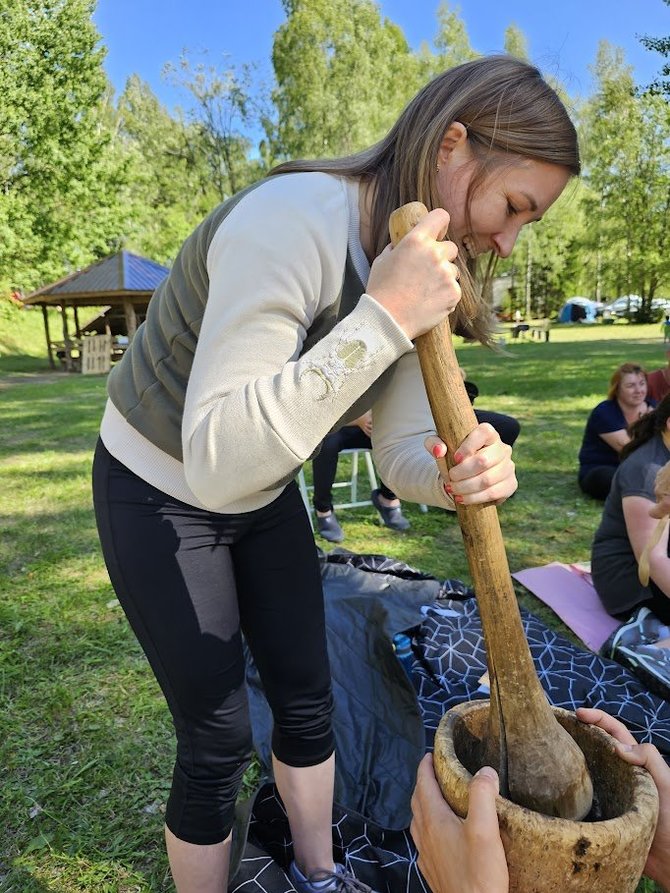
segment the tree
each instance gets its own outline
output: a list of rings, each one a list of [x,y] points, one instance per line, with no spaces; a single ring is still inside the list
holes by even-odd
[[[670,98],[670,62],[665,62],[662,67],[660,76],[648,87],[649,91],[655,94],[660,94]],[[664,58],[670,56],[670,36],[662,37],[658,38],[649,36],[643,36],[639,39],[647,49],[660,53]],[[666,5],[670,6],[670,0],[662,0]]]
[[[128,80],[118,102],[117,131],[128,160],[127,186],[122,200],[125,213],[125,241],[137,251],[167,264],[174,258],[185,237],[218,201],[209,181],[208,170],[204,162],[194,157],[189,127],[181,116],[172,116],[160,103],[148,84],[134,74]]]
[[[460,17],[460,7],[456,7],[452,10],[447,1],[443,0],[437,10],[438,26],[438,33],[434,41],[437,52],[435,58],[438,72],[461,64],[477,58],[479,54],[471,46],[465,23]]]
[[[277,124],[268,134],[275,156],[282,158],[334,156],[354,152],[379,139],[395,120],[401,108],[414,92],[417,85],[417,64],[400,29],[386,19],[382,20],[378,7],[372,0],[283,0],[288,20],[276,31],[272,57],[277,85],[273,97],[277,113]]]
[[[521,30],[516,25],[512,24],[507,27],[505,32],[504,47],[506,53],[524,61],[528,61],[529,57],[527,39]]]
[[[599,88],[585,109],[584,121],[586,137],[584,141],[586,180],[589,190],[584,202],[586,218],[589,222],[586,233],[605,286],[614,294],[639,294],[643,300],[636,317],[642,322],[654,318],[652,302],[660,286],[670,284],[670,255],[668,242],[670,197],[670,107],[660,95],[636,93],[630,67],[625,65],[622,52],[603,42],[599,50],[595,71]]]
[[[221,70],[205,61],[193,63],[184,52],[178,63],[165,65],[164,74],[172,83],[188,92],[192,101],[185,118],[191,125],[188,132],[193,141],[190,147],[194,157],[200,155],[206,164],[210,180],[219,201],[226,199],[258,176],[262,165],[250,161],[249,155],[252,145],[248,133],[259,125],[263,113],[262,98],[253,96],[253,67],[248,65],[238,67],[229,63]]]
[[[526,315],[537,317],[549,317],[560,309],[567,296],[577,294],[580,288],[583,259],[582,245],[583,235],[583,220],[581,212],[581,197],[584,186],[576,179],[567,188],[541,221],[523,228],[513,252],[509,259],[499,262],[497,269],[501,275],[508,275],[514,305],[511,309],[520,309]]]
[[[2,195],[0,210],[0,269],[7,284],[20,284],[26,291],[47,278],[54,278],[105,251],[119,234],[114,212],[114,197],[124,169],[112,146],[111,134],[107,129],[106,105],[110,96],[102,64],[104,53],[91,18],[94,0],[3,0],[0,18],[0,188]]]

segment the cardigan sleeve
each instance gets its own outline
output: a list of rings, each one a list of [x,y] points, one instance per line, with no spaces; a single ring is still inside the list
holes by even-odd
[[[345,268],[350,215],[345,185],[341,180],[325,174],[300,174],[271,179],[245,197],[221,224],[208,253],[209,294],[187,390],[182,430],[185,475],[191,490],[205,506],[217,507],[238,501],[251,493],[273,489],[295,473],[355,400],[412,345],[394,319],[371,297],[363,294],[354,310],[301,356],[305,336],[318,316],[336,312]]]
[[[401,499],[418,503],[423,503],[453,510],[454,504],[444,491],[436,463],[424,446],[426,436],[436,433],[422,377],[417,352],[413,350],[402,357],[395,365],[386,388],[373,406],[372,415],[373,419],[372,430],[373,456],[381,479]]]

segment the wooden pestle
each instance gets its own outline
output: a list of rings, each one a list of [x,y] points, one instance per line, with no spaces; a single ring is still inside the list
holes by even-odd
[[[543,814],[575,820],[582,820],[591,808],[593,789],[583,753],[574,740],[555,719],[534,668],[511,579],[496,508],[493,504],[464,506],[457,504],[456,508],[478,604],[486,647],[491,696],[486,761],[499,770],[502,792],[516,803]],[[455,450],[478,423],[464,386],[453,347],[449,322],[445,321],[417,339],[415,343],[437,433],[448,447],[447,462],[451,466]],[[398,243],[428,211],[422,203],[412,202],[394,211],[389,222],[392,245]]]

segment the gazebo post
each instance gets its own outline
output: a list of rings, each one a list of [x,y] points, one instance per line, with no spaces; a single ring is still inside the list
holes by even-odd
[[[55,360],[54,359],[50,334],[48,316],[48,310],[46,305],[42,304],[41,306],[44,324],[48,355],[50,365],[52,369],[56,368]]]
[[[126,322],[128,339],[130,344],[135,334],[137,329],[137,319],[134,307],[131,301],[127,299],[124,299],[123,304]]]
[[[78,308],[76,304],[77,303],[73,303],[74,316],[76,337],[78,339],[82,338],[81,333],[78,312]]]
[[[69,335],[67,316],[67,305],[64,301],[61,306],[62,323],[65,351],[65,363],[66,371],[71,372],[72,368],[71,343]]]

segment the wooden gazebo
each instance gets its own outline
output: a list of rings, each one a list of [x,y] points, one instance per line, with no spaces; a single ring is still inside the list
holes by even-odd
[[[143,320],[153,291],[169,272],[168,268],[154,261],[123,250],[49,285],[44,286],[24,298],[24,304],[42,308],[49,359],[52,368],[62,365],[68,372],[80,369],[81,345],[89,330],[104,334],[125,336],[125,344],[131,340],[138,326]],[[62,341],[53,341],[49,330],[48,307],[59,307],[62,320]],[[107,310],[95,321],[96,325],[80,326],[79,309],[85,307],[103,307]],[[72,309],[74,335],[71,329],[67,314]]]

